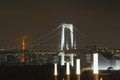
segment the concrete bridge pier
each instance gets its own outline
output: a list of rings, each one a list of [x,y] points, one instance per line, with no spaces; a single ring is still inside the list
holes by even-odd
[[[74,54],[66,54],[63,52],[61,52],[60,51],[59,56],[61,56],[61,66],[65,65],[66,62],[69,62],[65,60],[65,58],[66,56],[70,58],[70,60],[69,61],[72,67],[74,66]]]

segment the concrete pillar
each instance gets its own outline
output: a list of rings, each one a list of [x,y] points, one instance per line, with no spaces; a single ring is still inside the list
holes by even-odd
[[[76,59],[76,70],[77,80],[80,80],[80,59]]]
[[[55,80],[57,80],[58,73],[57,70],[57,63],[54,63],[54,76]]]
[[[94,53],[93,56],[93,68],[94,80],[98,80],[98,73],[99,75],[98,68],[98,53]]]
[[[70,54],[70,59],[72,67],[74,66],[74,54]]]
[[[62,67],[65,63],[65,54],[62,54],[61,57],[61,65]]]
[[[67,80],[70,80],[70,63],[68,61],[66,64],[66,70]]]

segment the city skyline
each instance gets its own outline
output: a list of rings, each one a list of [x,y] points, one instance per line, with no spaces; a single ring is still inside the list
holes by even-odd
[[[38,37],[48,32],[57,27],[62,23],[70,23],[72,24],[90,39],[96,41],[101,42],[99,43],[105,47],[116,48],[120,48],[120,36],[119,38],[120,30],[119,32],[120,26],[119,20],[120,18],[120,13],[119,8],[120,10],[119,2],[115,1],[112,1],[102,0],[98,2],[90,1],[74,1],[70,0],[69,2],[67,1],[62,0],[60,1],[41,1],[33,0],[35,1],[29,0],[19,0],[15,1],[11,0],[13,1],[8,1],[4,2],[0,1],[0,12],[1,10],[0,17],[0,37],[1,35],[0,41],[0,45],[5,46],[14,44],[15,45],[19,43],[16,43],[23,40],[20,40],[24,37],[26,37],[26,40],[31,40],[34,36],[34,35],[38,33],[40,34],[35,36]]]

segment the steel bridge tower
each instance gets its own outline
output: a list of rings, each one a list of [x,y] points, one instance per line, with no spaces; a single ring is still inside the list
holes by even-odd
[[[61,65],[64,65],[66,62],[65,58],[66,56],[70,58],[70,60],[69,60],[72,66],[74,66],[74,53],[69,52],[68,54],[66,51],[75,50],[76,48],[76,43],[74,35],[73,26],[72,24],[67,24],[63,23],[65,24],[61,24],[62,29],[61,30],[61,40],[60,51],[59,55],[61,56]]]

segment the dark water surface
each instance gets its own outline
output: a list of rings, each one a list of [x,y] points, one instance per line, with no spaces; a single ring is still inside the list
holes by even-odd
[[[36,65],[37,66],[33,65],[32,66],[30,65],[26,65],[12,66],[0,65],[0,80],[54,80],[54,74],[53,76],[54,71],[54,67],[51,63],[50,65],[44,65],[40,66]],[[120,71],[105,71],[101,73],[111,73],[109,74],[103,74],[99,75],[99,78],[103,78],[103,80],[120,80]],[[81,76],[81,80],[93,80],[93,76],[92,71],[86,71],[82,73]],[[66,78],[65,71],[65,67],[60,67],[59,65],[58,70],[59,68],[59,73],[58,80],[62,80],[63,77]],[[70,69],[72,70],[71,73],[72,76],[70,77],[71,79],[69,80],[77,80],[75,73],[75,69],[74,68]]]

